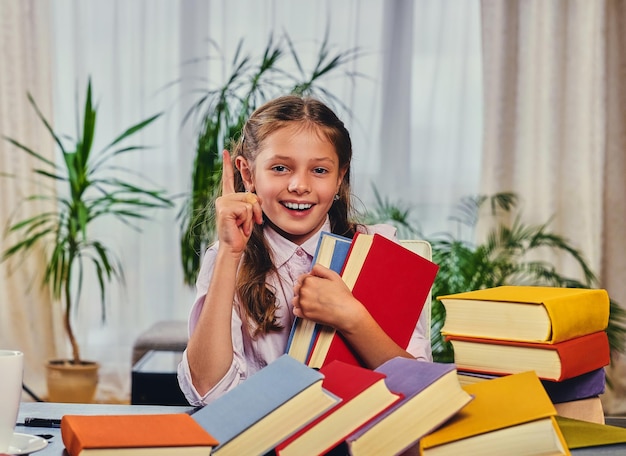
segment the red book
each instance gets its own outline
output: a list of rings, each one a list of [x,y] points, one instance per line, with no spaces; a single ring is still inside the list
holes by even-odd
[[[512,374],[530,370],[534,370],[539,378],[554,381],[563,381],[608,365],[610,361],[610,352],[607,334],[603,330],[555,344],[541,343],[534,343],[465,337],[461,336],[449,336],[445,338],[452,343],[456,366],[461,371],[481,372],[493,374]]]
[[[347,256],[341,275],[353,294],[367,309],[381,327],[400,347],[407,348],[412,335],[438,270],[438,266],[401,245],[378,234],[369,235],[356,233]],[[341,335],[332,328],[323,325],[316,337],[315,343],[307,364],[312,367],[321,367],[333,360],[339,360],[351,364],[360,365],[360,361]]]
[[[275,454],[283,456],[309,454],[321,454],[331,449],[356,429],[400,400],[402,395],[391,392],[385,383],[386,375],[382,373],[338,361],[333,361],[319,370],[325,377],[322,384],[324,388],[339,397],[341,401],[334,407],[279,444],[275,449]]]

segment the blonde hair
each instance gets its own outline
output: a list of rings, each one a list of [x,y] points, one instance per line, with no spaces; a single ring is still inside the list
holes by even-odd
[[[332,232],[352,238],[356,230],[356,225],[350,221],[352,213],[350,179],[350,165],[352,157],[352,147],[349,133],[342,122],[329,107],[320,101],[312,98],[289,95],[269,101],[254,112],[245,124],[240,138],[235,145],[232,155],[233,165],[237,156],[242,156],[253,165],[264,141],[272,134],[282,128],[299,124],[304,128],[310,128],[322,134],[334,147],[338,157],[340,168],[346,171],[338,192],[338,196],[329,211],[329,216]],[[237,279],[236,290],[246,316],[256,324],[255,335],[282,329],[275,318],[276,302],[276,290],[270,288],[267,283],[268,274],[276,274],[276,269],[263,235],[263,227],[256,224],[246,248]],[[235,168],[235,191],[241,192],[246,191],[241,173]]]

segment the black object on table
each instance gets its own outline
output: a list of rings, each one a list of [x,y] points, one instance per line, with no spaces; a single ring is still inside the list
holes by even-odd
[[[185,406],[189,405],[180,389],[177,378],[177,367],[182,357],[182,352],[176,351],[150,350],[132,367],[131,382],[131,405],[164,405]]]

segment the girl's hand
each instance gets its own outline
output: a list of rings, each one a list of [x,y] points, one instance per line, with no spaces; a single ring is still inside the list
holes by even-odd
[[[262,224],[263,220],[261,201],[256,194],[250,193],[235,192],[234,183],[234,172],[229,152],[224,149],[223,154],[222,187],[222,195],[215,200],[217,224],[217,233],[221,246],[227,246],[234,254],[241,254],[244,250],[252,232],[255,223]]]
[[[294,287],[294,297],[292,302],[294,309],[294,315],[312,320],[333,327],[341,332],[349,332],[356,327],[361,319],[369,315],[365,308],[352,294],[348,287],[337,273],[316,263],[309,274],[304,274],[298,278]]]

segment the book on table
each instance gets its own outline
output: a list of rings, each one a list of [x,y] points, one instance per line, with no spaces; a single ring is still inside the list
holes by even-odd
[[[579,400],[598,396],[605,392],[606,382],[606,374],[604,368],[602,367],[559,382],[550,380],[540,379],[543,386],[554,405],[555,404]],[[459,380],[462,386],[480,381],[494,379],[506,374],[497,375],[480,372],[473,372],[458,370]]]
[[[438,270],[437,265],[399,244],[378,234],[372,235],[357,233],[353,240],[341,273],[342,278],[355,297],[363,304],[385,333],[402,348],[407,348]],[[307,364],[312,367],[318,368],[335,359],[354,364],[361,364],[360,360],[341,335],[333,328],[320,324]]]
[[[340,274],[351,245],[352,239],[332,233],[323,231],[320,236],[312,264],[320,264]],[[310,353],[318,327],[317,323],[305,318],[295,317],[287,343],[286,353],[298,360],[305,363]]]
[[[451,342],[454,353],[454,361],[460,371],[470,371],[494,374],[510,374],[522,372],[528,370],[534,370],[540,378],[555,381],[562,381],[608,365],[610,361],[610,351],[606,331],[599,331],[594,333],[557,343],[551,344],[520,342],[503,340],[474,338],[459,336],[446,336],[446,340]]]
[[[593,396],[588,398],[580,399],[554,404],[558,415],[560,416],[588,421],[600,424],[605,424],[604,410],[600,396]]]
[[[462,454],[478,454],[486,456],[497,456],[511,454],[538,455],[570,455],[569,450],[556,420],[556,411],[535,373],[530,371],[464,386],[465,391],[473,396],[473,400],[442,426],[422,438],[419,443],[420,455],[456,456]]]
[[[220,442],[214,449],[214,454],[224,455],[263,454],[273,448],[280,442],[337,404],[340,400],[337,396],[325,390],[322,385],[324,375],[285,354],[266,366],[220,397],[193,413],[191,417]]]
[[[374,370],[386,376],[385,382],[389,390],[402,395],[400,400],[349,435],[335,451],[348,451],[352,455],[363,455],[398,454],[415,445],[418,439],[439,426],[469,404],[473,397],[460,387],[454,364],[425,362],[407,358],[397,357],[386,362]]]
[[[186,413],[169,414],[102,415],[64,415],[61,420],[60,430],[63,443],[69,456],[90,455],[123,455],[142,456],[178,454],[183,455],[208,455],[219,442]]]
[[[592,456],[603,455],[621,455],[626,454],[626,429],[622,427],[596,423],[583,420],[575,419],[561,416],[557,416],[556,419],[572,455],[588,455]]]
[[[401,399],[401,395],[390,391],[385,382],[385,374],[362,367],[349,364],[338,361],[333,361],[319,370],[324,376],[323,387],[340,398],[341,402],[279,444],[275,449],[275,454],[286,456],[291,455],[306,455],[321,454],[330,450],[345,438],[351,432]]]
[[[567,288],[530,286],[502,286],[437,297],[446,310],[446,318],[441,330],[443,335],[458,335],[473,337],[534,342],[556,343],[606,329],[608,323],[610,303],[607,291],[600,289]]]

